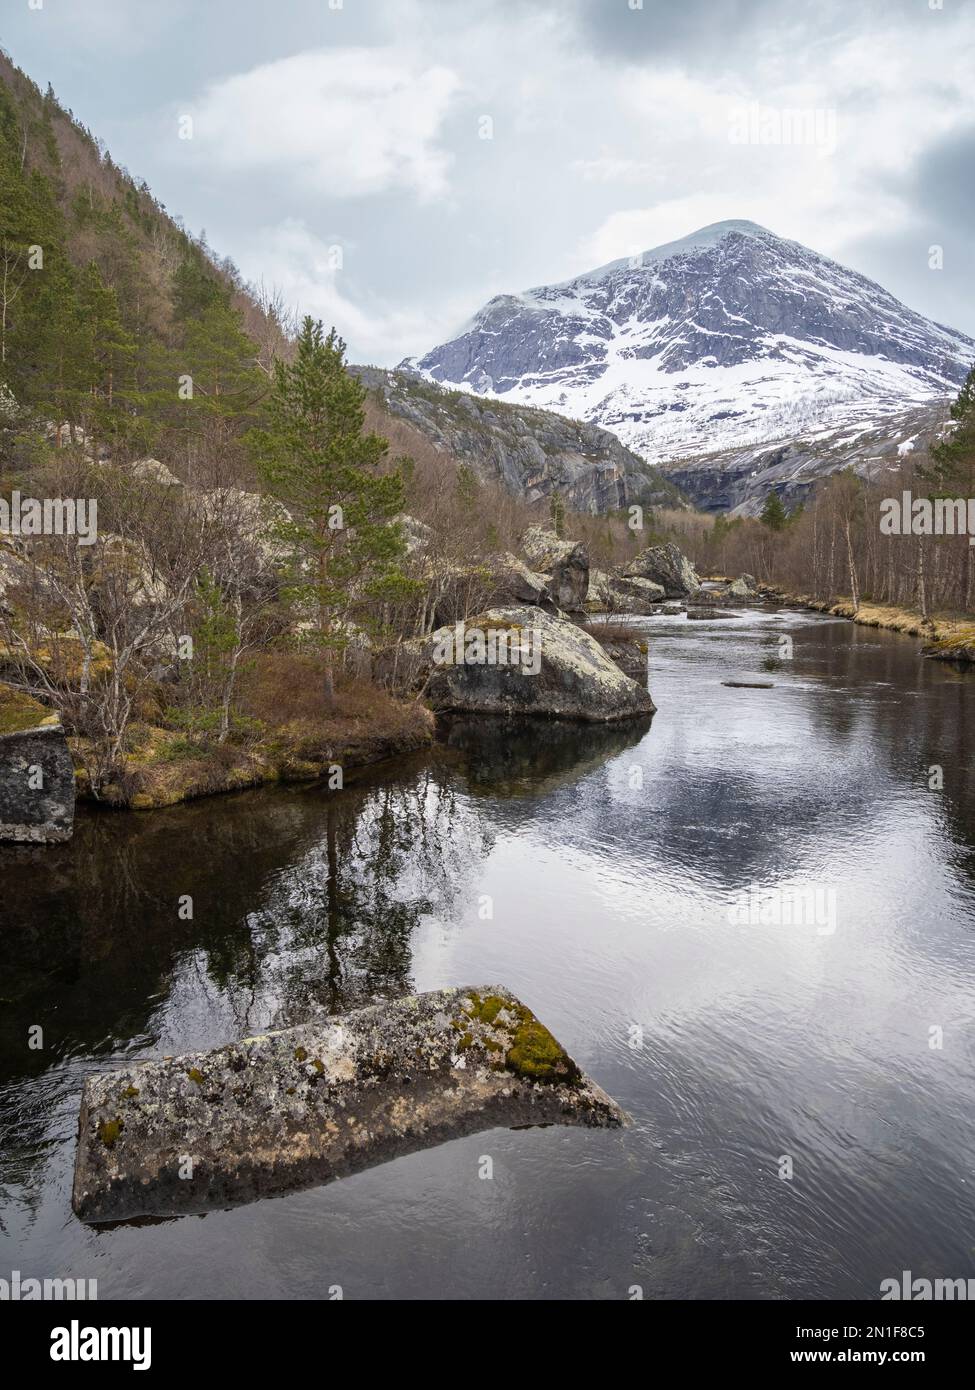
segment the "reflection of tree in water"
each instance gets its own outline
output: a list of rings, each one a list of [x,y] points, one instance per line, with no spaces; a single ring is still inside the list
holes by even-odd
[[[304,1020],[314,1011],[339,1012],[379,997],[394,997],[410,990],[412,933],[425,913],[446,915],[488,846],[472,809],[436,770],[426,770],[409,784],[395,784],[328,800],[323,807],[318,841],[271,884],[261,904],[248,914],[246,936],[206,949],[208,972],[233,1000],[235,1017],[245,1029],[286,1026]]]
[[[149,1052],[163,1033],[171,1047],[216,1045],[239,1032],[299,1018],[311,1007],[343,1008],[353,1001],[409,989],[411,932],[426,911],[446,912],[481,857],[485,840],[476,812],[452,790],[445,770],[427,769],[382,785],[369,779],[342,792],[298,789],[220,798],[145,816],[81,816],[75,841],[44,857],[16,853],[3,859],[5,889],[0,931],[0,1081],[44,1073],[58,1056],[115,1056],[131,1039]],[[45,1049],[26,1049],[27,1028],[39,1022],[45,1029]],[[193,918],[185,921],[177,911],[181,897],[193,898]]]
[[[295,1024],[321,1011],[333,1012],[410,990],[412,932],[425,912],[449,914],[489,844],[476,810],[453,790],[447,770],[430,768],[384,785],[365,781],[343,792],[301,789],[222,798],[144,817],[81,817],[76,840],[48,857],[17,853],[4,860],[6,894],[0,924],[0,1099],[0,1203],[9,1184],[29,1207],[39,1201],[48,1160],[72,1135],[81,1079],[90,1064],[111,1065],[114,1058],[214,1046],[256,1030]],[[39,1023],[45,1030],[44,1050],[27,1049],[28,1029]],[[181,920],[176,909],[181,895],[194,898],[193,920]]]

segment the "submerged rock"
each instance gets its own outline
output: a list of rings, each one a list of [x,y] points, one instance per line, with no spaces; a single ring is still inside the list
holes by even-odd
[[[458,625],[439,629],[424,645],[421,663],[427,700],[434,710],[492,714],[529,715],[600,722],[618,720],[654,713],[655,707],[645,686],[624,674],[591,636],[566,619],[554,617],[538,607],[493,608]]]
[[[501,986],[436,991],[374,1006],[312,1024],[250,1038],[214,1051],[166,1059],[87,1077],[82,1098],[72,1204],[79,1218],[92,1223],[208,1211],[324,1183],[454,1138],[492,1128],[556,1124],[619,1128],[629,1118],[577,1065],[529,1009]]]
[[[0,841],[40,844],[60,843],[69,839],[73,830],[76,791],[73,764],[58,716],[34,700],[0,685]]]

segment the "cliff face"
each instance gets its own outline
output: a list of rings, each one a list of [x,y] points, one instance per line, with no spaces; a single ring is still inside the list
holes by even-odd
[[[484,481],[501,482],[510,492],[533,501],[559,493],[572,510],[603,514],[637,502],[646,506],[680,506],[682,500],[677,489],[607,430],[548,411],[482,398],[465,391],[444,389],[412,373],[356,366],[355,373],[372,390],[390,415],[407,422],[458,463],[468,464]]]

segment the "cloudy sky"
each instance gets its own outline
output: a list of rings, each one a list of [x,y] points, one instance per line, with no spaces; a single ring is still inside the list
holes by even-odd
[[[972,334],[975,325],[975,0],[855,0],[573,0],[4,0],[0,43],[38,83],[51,82],[60,98],[165,205],[252,279],[280,286],[291,303],[339,327],[355,360],[387,365],[440,343],[491,295],[557,280],[676,238],[712,221],[745,217],[829,254],[878,280],[912,307]],[[807,113],[802,121],[782,127],[784,111]],[[942,269],[931,269],[932,246],[941,247]]]

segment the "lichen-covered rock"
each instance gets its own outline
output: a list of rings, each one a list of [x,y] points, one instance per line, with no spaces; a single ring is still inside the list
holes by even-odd
[[[692,564],[674,543],[648,547],[621,569],[622,577],[649,580],[662,586],[668,599],[687,597],[695,593],[703,586]]]
[[[129,469],[132,474],[141,479],[151,481],[166,487],[182,487],[182,482],[165,463],[151,457],[147,457],[130,463]]]
[[[73,764],[58,717],[37,702],[0,685],[0,841],[40,844],[58,843],[69,839],[74,829],[75,785]]]
[[[575,624],[537,608],[493,608],[453,627],[440,628],[424,643],[420,665],[425,674],[425,695],[435,710],[490,714],[527,715],[604,722],[649,715],[656,709],[645,686],[626,676],[603,651],[599,643]]]
[[[759,597],[756,588],[756,582],[751,575],[742,575],[735,579],[722,583],[713,589],[707,591],[708,598],[717,598],[723,600],[747,600]]]
[[[586,611],[590,613],[606,612],[612,610],[612,586],[610,576],[605,572],[597,568],[591,568],[585,606]]]
[[[548,576],[548,591],[553,603],[560,609],[569,612],[584,612],[590,581],[590,567],[587,547],[581,542],[560,539],[554,532],[535,526],[529,528],[522,539],[522,548],[532,569]]]
[[[579,1067],[526,1006],[501,986],[436,991],[242,1041],[217,1050],[154,1061],[87,1077],[82,1097],[72,1205],[79,1218],[92,1223],[207,1211],[325,1183],[453,1138],[491,1128],[557,1124],[615,1128],[627,1123],[627,1116]]]
[[[495,586],[493,601],[499,603],[510,602],[521,604],[543,605],[550,602],[548,576],[532,570],[515,555],[505,551],[491,566],[491,573]]]
[[[606,635],[600,633],[598,623],[588,629],[598,642],[607,656],[629,677],[642,685],[646,685],[648,674],[648,642],[637,632],[625,636],[617,630],[609,629]]]
[[[666,598],[665,588],[660,584],[648,579],[633,577],[616,576],[612,581],[611,589],[614,611],[639,615],[651,614]]]

